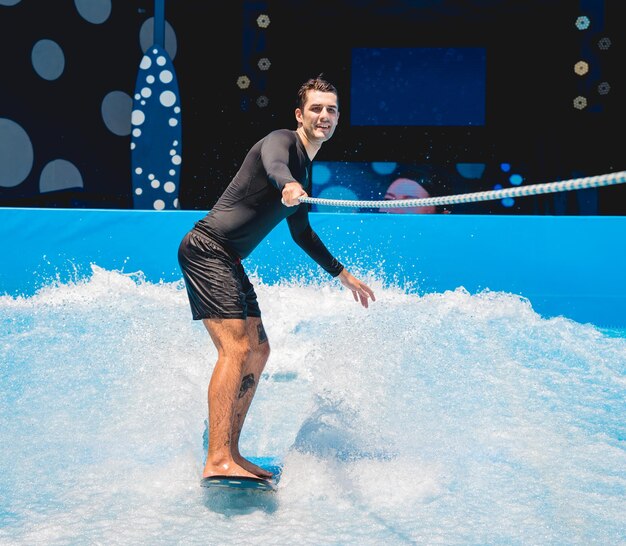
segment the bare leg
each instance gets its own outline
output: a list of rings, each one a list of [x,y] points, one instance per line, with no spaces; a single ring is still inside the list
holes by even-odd
[[[246,321],[242,319],[204,319],[203,321],[218,351],[218,358],[210,382],[208,390],[209,420],[209,441],[207,457],[202,477],[217,475],[230,475],[254,477],[255,475],[244,468],[234,460],[231,452],[234,415],[246,362],[250,355],[250,344],[246,327]]]
[[[231,451],[234,461],[247,470],[261,477],[268,478],[273,474],[265,470],[242,457],[239,451],[239,439],[244,422],[257,388],[261,374],[269,357],[270,349],[268,340],[260,318],[248,318],[246,322],[246,328],[250,345],[249,356],[244,365],[243,373],[234,412],[231,439]]]

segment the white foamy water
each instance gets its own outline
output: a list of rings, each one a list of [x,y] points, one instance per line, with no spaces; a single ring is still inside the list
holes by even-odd
[[[250,456],[280,456],[285,463],[277,494],[216,492],[200,488],[207,386],[216,354],[202,325],[192,321],[182,284],[157,284],[95,267],[92,279],[80,283],[48,287],[29,298],[0,297],[0,543],[9,545],[56,544],[314,545],[471,544],[624,544],[626,533],[626,340],[623,332],[610,332],[562,318],[543,319],[526,300],[504,293],[468,294],[465,290],[420,296],[370,281],[379,299],[365,311],[337,283],[266,285],[254,278],[272,351],[244,430],[241,451]]]

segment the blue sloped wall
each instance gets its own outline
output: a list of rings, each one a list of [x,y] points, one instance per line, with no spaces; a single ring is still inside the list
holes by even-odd
[[[626,217],[399,215],[328,213],[311,213],[311,223],[334,254],[354,272],[381,275],[388,282],[410,282],[410,289],[421,293],[438,292],[463,287],[473,293],[485,289],[515,293],[528,298],[536,311],[545,316],[563,315],[578,321],[619,328],[626,327]],[[142,271],[149,281],[175,282],[181,278],[176,256],[180,238],[206,213],[202,211],[168,211],[0,208],[0,236],[3,251],[0,272],[0,294],[28,295],[52,280],[64,281],[89,276],[92,263],[104,268],[131,272]],[[323,278],[328,277],[290,239],[287,227],[284,222],[243,262],[247,270],[256,272],[265,282],[271,283],[282,277],[299,277],[308,272]]]

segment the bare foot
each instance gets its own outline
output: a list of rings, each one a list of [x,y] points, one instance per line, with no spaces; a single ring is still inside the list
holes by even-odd
[[[259,476],[247,470],[233,461],[225,463],[215,464],[211,464],[207,459],[203,473],[203,478],[220,475],[221,476],[229,476],[250,477],[257,478]]]
[[[272,473],[262,468],[241,456],[234,456],[234,458],[239,465],[248,471],[256,475],[257,477],[266,478],[268,479],[273,477]]]

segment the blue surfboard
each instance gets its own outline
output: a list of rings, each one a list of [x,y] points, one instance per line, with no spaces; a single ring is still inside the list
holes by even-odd
[[[203,478],[201,481],[201,487],[214,487],[244,490],[263,491],[276,491],[276,485],[270,480],[259,478],[224,476],[213,476],[211,477]]]
[[[275,492],[280,478],[282,467],[278,459],[270,457],[250,457],[249,460],[260,467],[273,473],[273,477],[269,479],[248,477],[222,476],[213,476],[202,479],[200,485],[207,488],[223,488],[241,490]]]
[[[272,473],[273,477],[271,479],[225,476],[214,476],[207,478],[203,478],[201,481],[201,487],[217,487],[244,490],[263,491],[275,491],[282,472],[282,461],[277,457],[246,457],[250,462]],[[204,419],[203,444],[204,457],[206,457],[208,449],[208,421]]]

